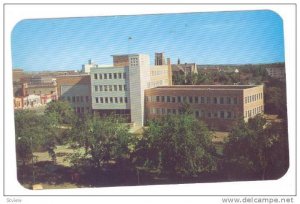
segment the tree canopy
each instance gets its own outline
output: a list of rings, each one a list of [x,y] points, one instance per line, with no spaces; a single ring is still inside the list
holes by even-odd
[[[212,134],[202,122],[197,120],[192,116],[187,114],[182,115],[172,116],[168,116],[155,120],[149,122],[149,127],[145,130],[143,138],[140,141],[138,145],[136,154],[138,157],[138,163],[149,168],[159,169],[162,173],[166,173],[172,175],[192,176],[197,175],[202,172],[209,172],[215,170],[216,164],[214,157],[215,150],[211,142]]]

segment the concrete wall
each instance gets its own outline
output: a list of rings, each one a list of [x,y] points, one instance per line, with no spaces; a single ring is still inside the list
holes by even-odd
[[[129,58],[129,75],[130,77],[129,82],[130,92],[130,96],[131,104],[130,102],[131,114],[131,120],[135,125],[139,126],[143,126],[144,124],[144,90],[147,89],[150,81],[150,60],[149,55],[140,54],[138,55],[130,55]]]

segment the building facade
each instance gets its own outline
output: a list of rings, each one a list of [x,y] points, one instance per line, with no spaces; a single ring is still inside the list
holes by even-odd
[[[131,54],[127,55],[113,55],[113,66],[107,67],[99,66],[92,68],[90,73],[91,79],[91,84],[92,106],[94,112],[103,115],[114,113],[124,115],[132,123],[138,126],[143,126],[144,122],[144,91],[149,88],[160,86],[171,85],[172,78],[170,78],[171,73],[170,66],[170,60],[168,60],[169,64],[165,65],[150,66],[150,59],[149,55],[143,54]]]
[[[58,97],[62,100],[68,101],[73,108],[76,113],[78,114],[82,114],[89,113],[92,111],[91,106],[91,84],[90,75],[68,75],[64,76],[57,76],[56,80],[57,82]]]
[[[145,90],[145,106],[146,118],[148,120],[170,114],[183,114],[186,108],[193,112],[196,118],[200,119],[206,122],[209,127],[216,130],[229,130],[233,125],[237,117],[238,118],[243,118],[247,121],[251,117],[263,112],[263,86],[250,86],[224,85],[220,86],[210,85],[185,86],[179,85],[174,86],[163,86]]]

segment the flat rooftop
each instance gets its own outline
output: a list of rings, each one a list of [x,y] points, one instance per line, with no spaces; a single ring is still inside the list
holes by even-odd
[[[174,85],[170,86],[161,86],[153,88],[154,89],[158,89],[175,90],[189,90],[191,89],[196,90],[194,89],[201,90],[240,90],[257,87],[263,85]]]

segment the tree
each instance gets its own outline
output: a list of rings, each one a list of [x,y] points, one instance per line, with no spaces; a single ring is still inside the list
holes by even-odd
[[[45,115],[50,115],[48,114],[56,113],[57,115],[58,123],[61,124],[71,124],[76,120],[76,116],[73,109],[70,104],[66,101],[60,100],[56,101],[52,101],[49,103],[48,103],[45,111]]]
[[[141,165],[150,168],[158,169],[162,173],[173,176],[195,176],[203,172],[212,172],[216,167],[216,163],[214,157],[215,150],[212,144],[212,134],[200,120],[200,122],[191,115],[183,114],[184,115],[168,116],[155,120],[149,122],[149,127],[145,130],[144,135],[137,146],[135,154],[137,157],[137,165]]]
[[[29,160],[33,157],[32,152],[42,149],[46,149],[51,157],[55,162],[55,155],[54,150],[56,146],[57,128],[57,115],[54,113],[50,113],[47,115],[40,115],[35,113],[37,112],[30,110],[21,110],[15,112],[16,148],[17,154],[17,158],[22,161],[23,165]]]
[[[275,173],[272,173],[274,166],[274,159],[277,154],[283,151],[273,148],[276,146],[283,146],[286,144],[281,144],[287,136],[284,133],[283,129],[280,131],[274,129],[274,124],[270,125],[261,115],[258,115],[251,119],[247,123],[242,119],[229,135],[228,140],[225,145],[223,154],[224,158],[223,169],[231,179],[259,179],[274,178]],[[281,172],[286,171],[284,162],[276,166],[278,166],[276,171]],[[278,126],[282,124],[275,124]],[[286,155],[286,151],[285,153],[282,155]]]
[[[95,169],[99,170],[100,169],[111,160],[119,161],[127,157],[129,153],[128,145],[130,141],[131,136],[128,128],[121,118],[114,116],[109,116],[101,118],[94,116],[85,116],[87,117],[80,118],[74,124],[70,133],[71,140],[78,148],[85,147],[85,156],[90,156],[92,165]]]
[[[41,125],[42,116],[38,115],[36,115],[34,111],[28,110],[18,110],[20,111],[15,111],[15,132],[16,150],[17,160],[21,161],[23,166],[24,167],[28,161],[32,159],[33,155],[32,154],[33,151],[38,149],[42,143],[43,129]]]

